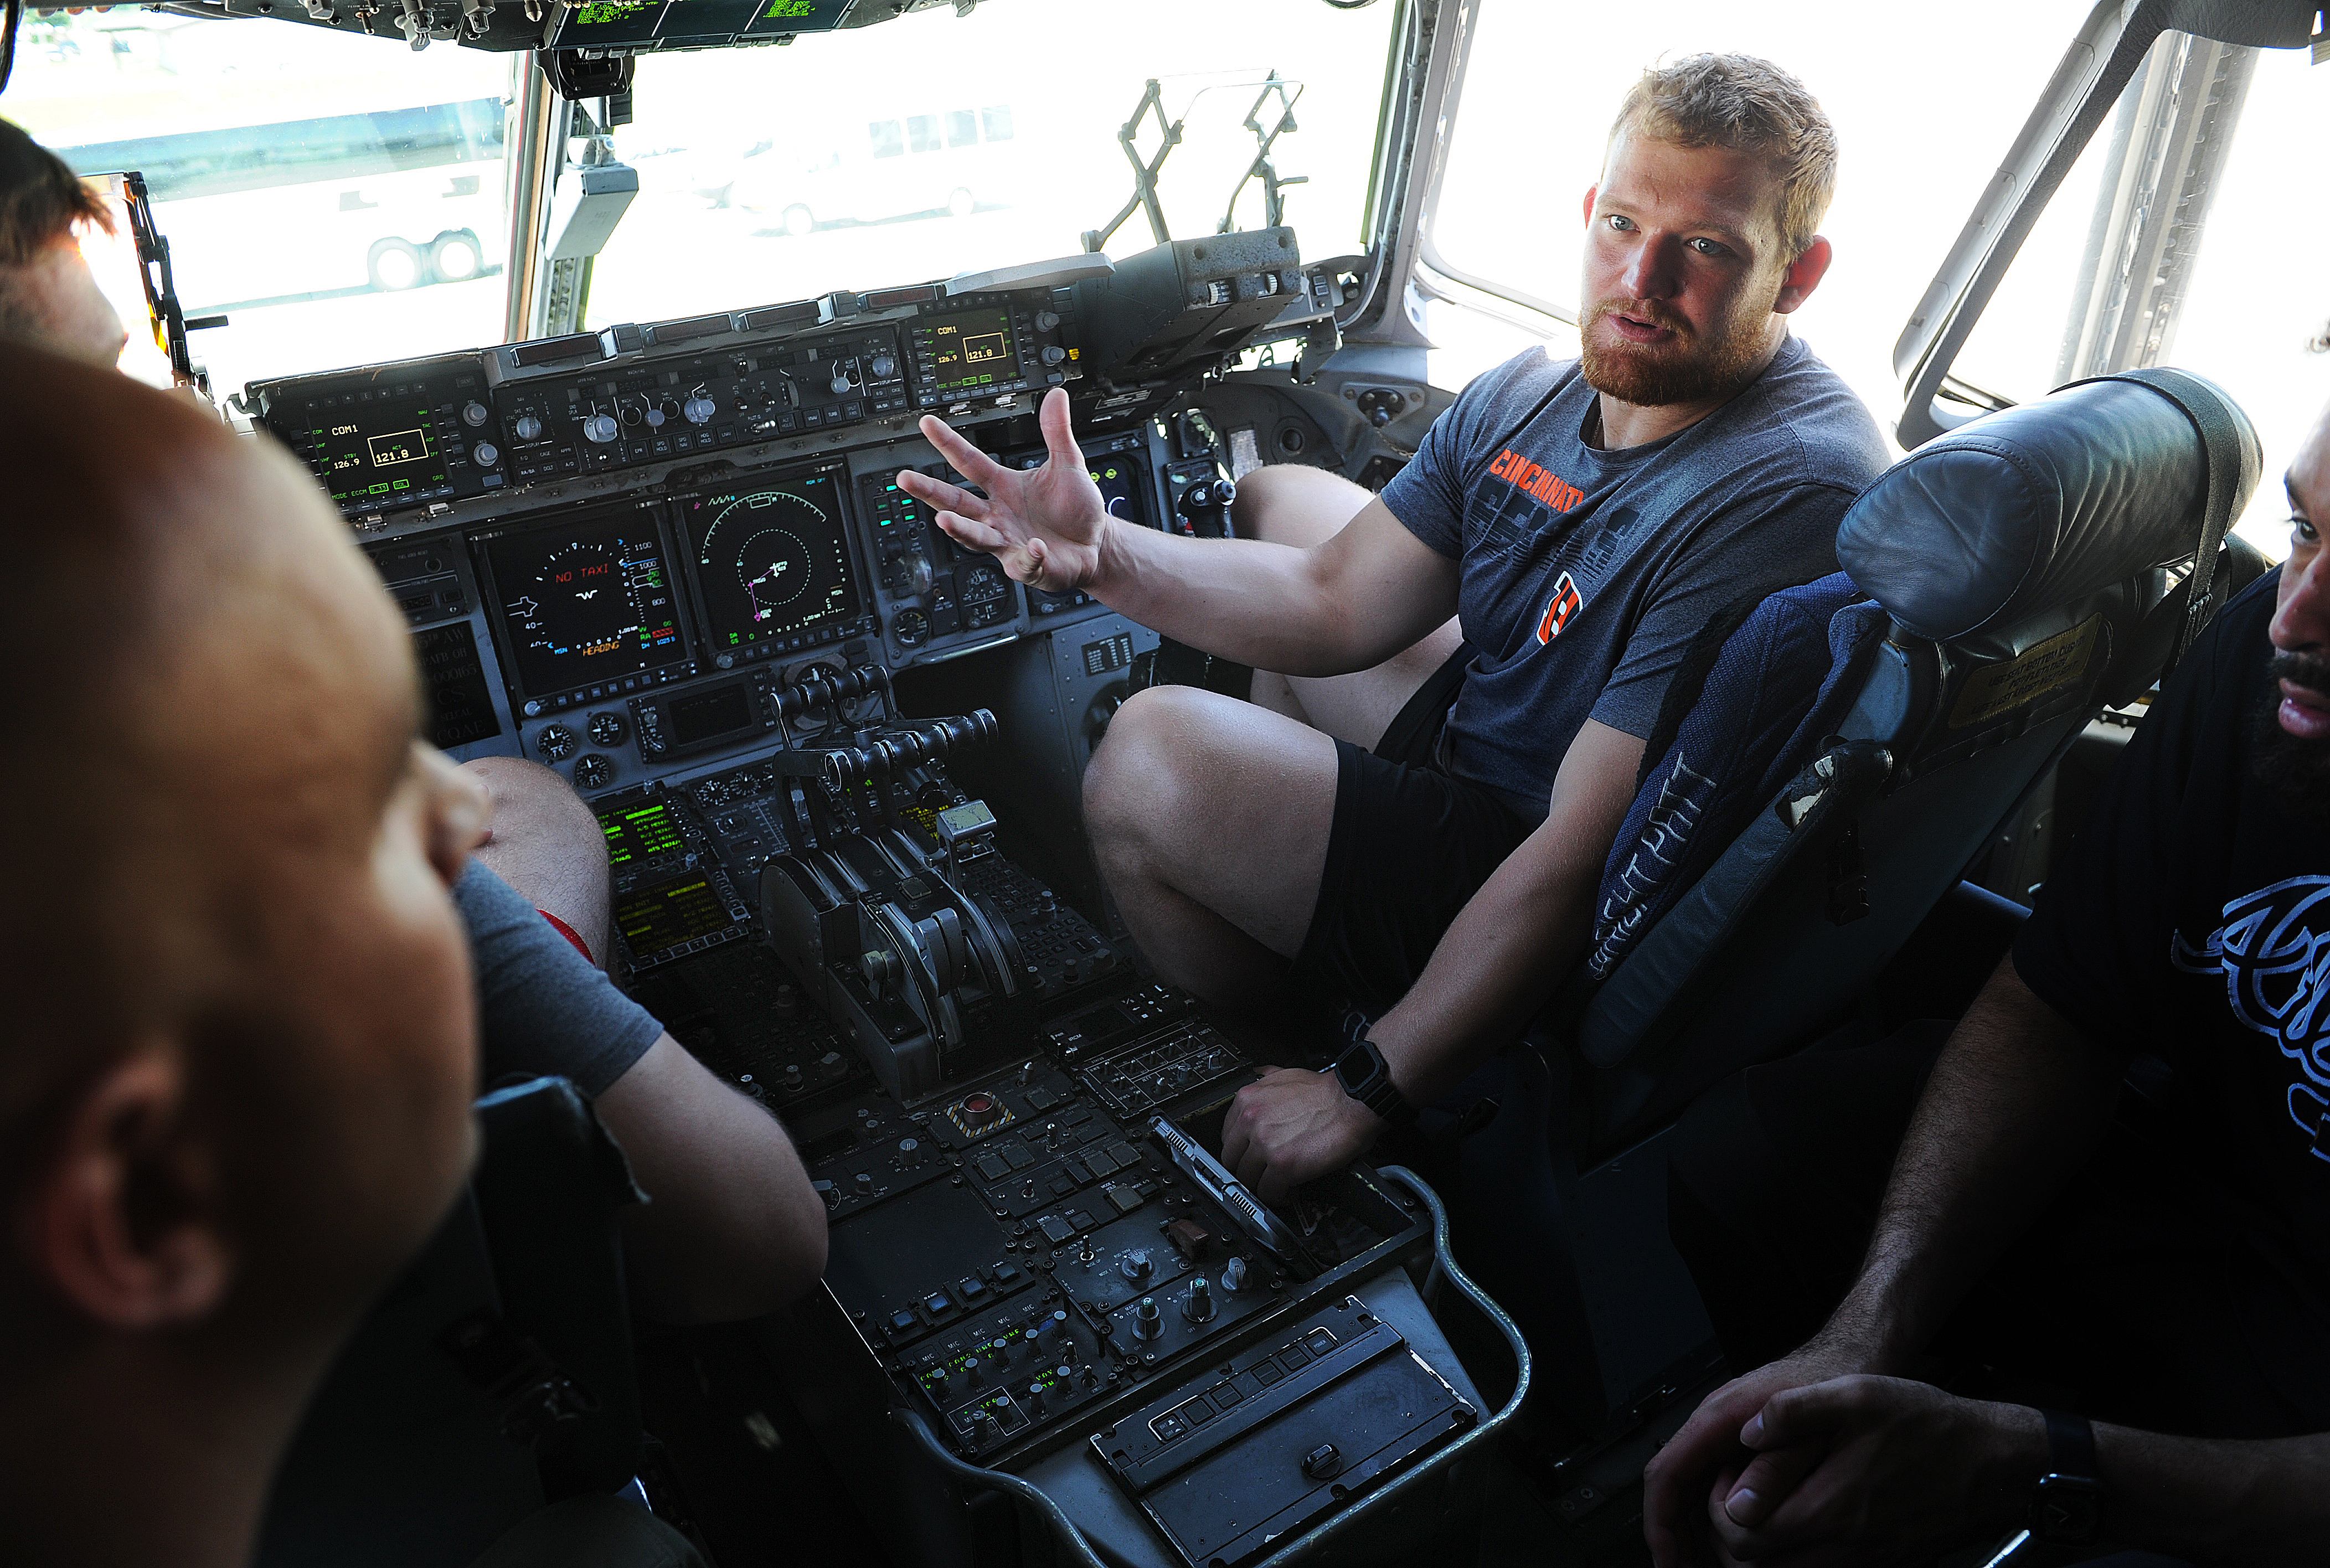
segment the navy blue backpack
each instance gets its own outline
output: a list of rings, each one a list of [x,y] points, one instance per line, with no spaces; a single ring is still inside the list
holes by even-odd
[[[1702,631],[1673,676],[1646,750],[1635,799],[1614,842],[1597,892],[1595,929],[1585,968],[1592,981],[1606,978],[1639,937],[1689,890],[1785,784],[1814,759],[1851,707],[1871,659],[1890,624],[1884,610],[1841,572],[1757,598],[1752,596]]]

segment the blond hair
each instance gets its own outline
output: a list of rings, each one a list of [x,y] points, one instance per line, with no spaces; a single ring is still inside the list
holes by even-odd
[[[1612,128],[1611,140],[1632,129],[1647,137],[1683,147],[1716,146],[1760,155],[1770,160],[1784,182],[1778,232],[1790,257],[1800,255],[1812,242],[1833,195],[1838,155],[1836,132],[1817,101],[1797,80],[1768,61],[1743,54],[1702,53],[1646,70],[1628,91]]]

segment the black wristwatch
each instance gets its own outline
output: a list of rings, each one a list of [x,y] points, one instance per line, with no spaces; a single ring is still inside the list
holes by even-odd
[[[1333,1061],[1332,1072],[1344,1091],[1382,1119],[1395,1126],[1406,1126],[1416,1118],[1418,1110],[1405,1098],[1394,1083],[1380,1049],[1370,1041],[1363,1026],[1350,1045]]]
[[[2037,1481],[2028,1525],[2036,1538],[2052,1544],[2086,1546],[2095,1539],[2107,1492],[2099,1477],[2093,1426],[2086,1417],[2042,1410],[2051,1451],[2051,1469]]]

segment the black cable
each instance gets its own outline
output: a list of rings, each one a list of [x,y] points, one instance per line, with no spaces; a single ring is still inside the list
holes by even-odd
[[[17,38],[22,27],[24,0],[6,0],[5,26],[0,28],[0,92],[4,92],[12,73]]]

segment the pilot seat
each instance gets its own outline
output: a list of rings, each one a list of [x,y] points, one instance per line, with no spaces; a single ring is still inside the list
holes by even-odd
[[[1840,526],[1841,574],[1769,595],[1732,628],[1718,624],[1687,663],[1647,752],[1639,796],[1605,866],[1589,951],[1506,1061],[1511,1075],[1492,1119],[1461,1146],[1460,1213],[1498,1242],[1473,1260],[1484,1287],[1515,1311],[1540,1359],[1539,1390],[1565,1428],[1583,1436],[1628,1422],[1711,1368],[1710,1338],[1687,1274],[1664,1242],[1662,1135],[1694,1098],[1735,1071],[1851,1032],[1886,1011],[1882,987],[1918,967],[1927,937],[1944,926],[1980,932],[1968,972],[1975,983],[2010,940],[2022,907],[1962,880],[2102,709],[2137,704],[2263,558],[2225,534],[2259,475],[2259,446],[2246,416],[2218,388],[2185,372],[2145,370],[2080,383],[1965,425],[1904,457],[1861,495]]]

